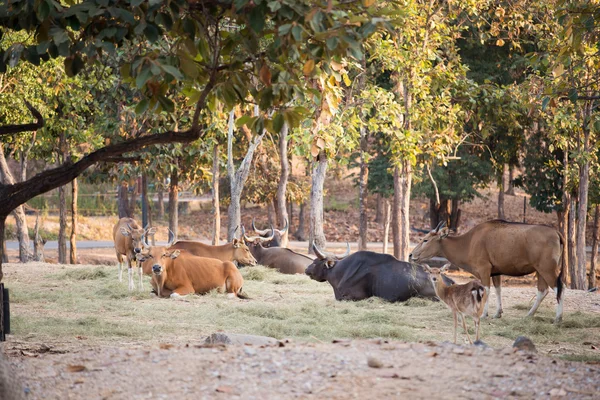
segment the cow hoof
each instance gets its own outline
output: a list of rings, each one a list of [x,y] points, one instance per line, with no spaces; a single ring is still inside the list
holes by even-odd
[[[494,319],[498,319],[502,317],[502,312],[498,313],[496,313],[493,317]]]
[[[560,318],[555,318],[554,322],[553,323],[557,325],[562,323],[562,317],[558,317]]]
[[[177,293],[176,294],[175,292],[171,294],[170,297],[173,298],[181,298],[182,296]]]

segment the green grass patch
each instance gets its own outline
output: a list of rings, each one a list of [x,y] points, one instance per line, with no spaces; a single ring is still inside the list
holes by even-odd
[[[247,267],[240,270],[245,280],[244,291],[252,300],[231,299],[216,290],[202,296],[191,295],[179,300],[157,298],[151,295],[149,277],[144,277],[144,290],[128,291],[127,276],[119,283],[114,266],[81,266],[73,267],[33,264],[26,266],[28,274],[12,281],[9,274],[7,284],[11,289],[13,335],[20,340],[50,340],[58,338],[62,341],[84,335],[90,343],[154,342],[158,341],[181,342],[196,340],[217,331],[263,335],[305,341],[329,341],[336,338],[382,338],[412,341],[451,341],[453,326],[452,314],[443,303],[419,298],[394,304],[375,298],[354,302],[337,302],[330,284],[316,282],[303,275],[284,275],[263,266]],[[594,360],[584,342],[597,342],[600,315],[583,311],[564,313],[564,323],[553,325],[554,309],[542,306],[534,318],[526,318],[524,310],[508,307],[502,319],[483,319],[482,324],[482,340],[493,347],[509,347],[517,336],[524,335],[531,338],[541,353],[557,356],[556,349],[562,345],[569,353],[560,356]],[[458,338],[463,343],[466,339],[459,326]],[[468,318],[469,333],[474,334],[473,322]]]

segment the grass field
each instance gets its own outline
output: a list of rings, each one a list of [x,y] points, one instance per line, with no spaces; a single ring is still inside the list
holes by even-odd
[[[336,302],[329,284],[312,281],[308,277],[284,275],[262,267],[245,268],[241,270],[245,280],[244,291],[252,299],[246,301],[228,298],[216,292],[203,296],[189,296],[183,300],[159,299],[149,294],[150,285],[147,276],[144,291],[128,292],[126,281],[118,283],[116,266],[72,266],[32,263],[30,264],[5,264],[5,283],[11,290],[12,340],[27,342],[70,345],[91,344],[124,345],[128,343],[182,343],[199,340],[216,331],[256,334],[303,341],[329,341],[335,338],[387,338],[408,341],[452,341],[452,314],[442,303],[421,299],[412,299],[405,303],[390,304],[377,299],[354,302]],[[502,289],[505,313],[502,319],[486,319],[482,324],[482,340],[494,347],[509,346],[518,335],[525,335],[531,338],[542,353],[574,360],[600,362],[600,351],[592,349],[600,344],[600,328],[599,295],[591,293],[567,291],[564,322],[556,327],[553,323],[555,299],[549,295],[534,318],[525,318],[531,296],[536,292],[533,287],[510,287]],[[467,338],[459,331],[459,341]]]

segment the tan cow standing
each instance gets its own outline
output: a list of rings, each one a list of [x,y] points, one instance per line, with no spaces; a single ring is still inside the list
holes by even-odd
[[[116,254],[119,265],[119,281],[122,282],[122,273],[125,256],[128,264],[129,284],[129,290],[133,290],[134,288],[132,263],[136,262],[135,255],[140,253],[142,249],[144,235],[152,235],[156,229],[152,228],[145,230],[132,218],[121,218],[113,228],[113,236]],[[139,267],[139,289],[142,290],[143,283],[142,276],[142,270],[140,265],[136,263]]]
[[[478,225],[463,235],[449,236],[449,230],[440,223],[436,229],[430,231],[414,249],[409,258],[418,262],[438,256],[444,257],[453,264],[475,275],[483,284],[489,294],[490,281],[493,280],[497,298],[496,319],[502,316],[501,292],[501,275],[522,276],[535,272],[538,279],[537,298],[527,316],[533,315],[548,292],[548,288],[552,288],[557,296],[557,303],[555,322],[561,322],[563,310],[562,281],[563,273],[561,260],[564,239],[557,230],[549,226],[514,223],[501,220],[492,220]],[[488,315],[488,302],[486,302],[483,317]]]
[[[145,248],[142,254],[137,256],[141,262],[145,271],[151,271],[153,287],[159,297],[179,297],[194,293],[204,294],[214,289],[227,293],[231,297],[248,298],[242,294],[243,279],[238,269],[232,262],[196,256],[181,250],[172,250],[166,247],[155,246]]]

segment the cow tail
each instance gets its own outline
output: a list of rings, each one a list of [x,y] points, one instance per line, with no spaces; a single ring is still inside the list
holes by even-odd
[[[562,296],[563,288],[564,269],[565,265],[564,258],[565,257],[564,250],[564,244],[565,242],[563,237],[561,233],[557,231],[559,237],[561,248],[561,254],[559,259],[560,261],[560,271],[556,281],[557,293],[557,302],[560,302]]]

